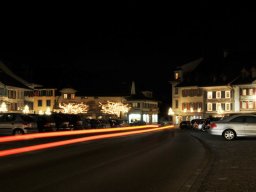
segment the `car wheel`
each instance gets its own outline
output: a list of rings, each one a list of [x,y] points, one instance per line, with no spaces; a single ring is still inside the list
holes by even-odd
[[[226,130],[223,132],[223,136],[225,139],[231,141],[229,140],[234,140],[236,136],[236,135],[235,131],[228,129],[230,130]]]
[[[24,133],[24,131],[20,129],[16,129],[13,131],[13,135],[23,135]]]

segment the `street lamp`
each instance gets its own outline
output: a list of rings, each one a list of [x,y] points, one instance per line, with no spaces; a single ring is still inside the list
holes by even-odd
[[[174,113],[171,107],[170,107],[168,111],[168,115],[170,116],[174,115]]]
[[[2,102],[1,106],[0,104],[0,112],[7,112],[8,110],[7,111],[7,106],[5,102]]]

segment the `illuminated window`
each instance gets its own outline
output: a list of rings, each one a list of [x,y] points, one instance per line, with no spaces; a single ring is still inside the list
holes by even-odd
[[[249,89],[249,95],[253,95],[253,89]]]
[[[246,109],[247,108],[246,105],[246,101],[242,101],[242,109]]]
[[[179,78],[179,73],[177,72],[175,72],[175,79],[178,80]]]
[[[63,97],[65,99],[67,99],[68,95],[66,94],[64,94]]]
[[[221,104],[222,103],[216,103],[216,109],[217,111],[222,109]]]
[[[207,111],[212,111],[212,103],[207,103]]]
[[[158,115],[157,114],[153,114],[152,117],[152,123],[157,123],[158,121]]]
[[[71,94],[71,99],[74,99],[75,98],[75,94]]]
[[[143,121],[146,121],[144,122],[149,123],[149,115],[147,114],[143,114]]]
[[[253,109],[254,108],[253,105],[253,101],[249,101],[248,103],[248,107],[249,109]]]
[[[225,109],[226,111],[230,111],[230,103],[225,103]]]
[[[230,98],[230,91],[225,91],[225,98]]]
[[[243,89],[242,91],[242,95],[244,95],[245,97],[246,93],[246,89]]]
[[[216,91],[216,98],[219,99],[221,98],[221,91]]]
[[[212,99],[212,92],[210,90],[207,94],[207,98],[210,99]]]

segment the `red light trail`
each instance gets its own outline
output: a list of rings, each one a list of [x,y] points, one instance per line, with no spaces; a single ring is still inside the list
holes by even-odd
[[[13,136],[8,136],[0,137],[0,143],[15,141],[23,140],[27,140],[41,138],[56,137],[60,136],[77,135],[82,134],[97,133],[112,132],[121,131],[125,131],[137,129],[154,128],[159,126],[157,125],[147,125],[143,126],[135,126],[131,127],[113,128],[94,129],[85,130],[67,131],[52,132],[40,133],[29,134]]]
[[[30,146],[12,149],[4,150],[0,151],[0,157],[12,155],[17,154],[34,151],[51,148],[56,147],[73,144],[76,143],[90,141],[102,139],[117,137],[130,135],[144,133],[156,131],[159,131],[172,128],[175,126],[171,125],[170,126],[166,126],[162,127],[152,128],[140,130],[137,130],[126,132],[113,133],[98,135],[90,136],[62,141],[53,142],[49,143],[41,144]]]

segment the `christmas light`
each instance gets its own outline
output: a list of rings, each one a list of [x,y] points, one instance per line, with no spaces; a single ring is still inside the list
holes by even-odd
[[[87,113],[88,109],[88,105],[82,103],[76,104],[78,103],[70,103],[66,104],[66,103],[61,104],[60,102],[59,107],[63,110],[60,112],[65,113],[74,114],[83,113]]]
[[[119,117],[120,117],[121,114],[119,113],[127,113],[131,107],[128,106],[128,104],[124,104],[120,102],[113,102],[107,101],[106,105],[99,102],[99,106],[103,109],[100,110],[104,113],[109,114],[113,114]]]

